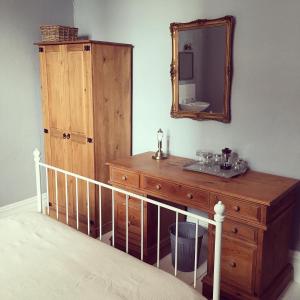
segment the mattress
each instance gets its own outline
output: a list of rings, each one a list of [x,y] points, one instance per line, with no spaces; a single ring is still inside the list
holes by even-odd
[[[173,276],[124,253],[108,245],[83,234],[46,216],[33,212],[27,212],[6,217],[0,219],[0,299],[48,300],[63,299],[84,299],[88,300],[99,299],[151,299],[155,300],[164,299],[168,300],[185,299],[205,299],[191,287]]]

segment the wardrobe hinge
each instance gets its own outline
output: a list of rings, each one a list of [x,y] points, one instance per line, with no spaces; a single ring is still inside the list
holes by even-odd
[[[91,138],[87,138],[87,142],[89,143],[93,143],[93,139]]]
[[[44,48],[43,47],[39,47],[39,52],[44,52]]]
[[[84,51],[90,51],[90,45],[85,45],[84,47]]]
[[[44,128],[43,132],[44,130],[44,133],[48,133],[49,132],[48,129]]]

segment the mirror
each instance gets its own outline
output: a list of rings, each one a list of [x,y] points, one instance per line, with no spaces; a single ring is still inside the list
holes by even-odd
[[[172,101],[171,116],[177,118],[183,118],[185,117],[199,120],[203,120],[207,119],[225,122],[230,122],[230,99],[231,77],[232,53],[232,46],[233,26],[234,20],[232,16],[226,16],[222,18],[210,20],[198,20],[187,23],[172,23],[170,27],[172,38],[172,60],[170,73],[172,82]]]

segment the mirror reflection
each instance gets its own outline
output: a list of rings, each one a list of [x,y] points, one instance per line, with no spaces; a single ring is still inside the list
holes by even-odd
[[[180,31],[179,36],[179,109],[186,111],[192,111],[199,112],[203,111],[215,113],[224,113],[224,75],[226,48],[226,26],[220,26],[218,27],[200,28],[196,29]]]
[[[203,19],[185,23],[171,23],[170,27],[172,38],[172,60],[170,73],[172,82],[172,101],[171,116],[177,118],[190,118],[198,120],[203,120],[207,119],[225,122],[230,122],[230,100],[232,53],[232,39],[234,18],[231,16],[226,16],[221,18],[209,20]]]

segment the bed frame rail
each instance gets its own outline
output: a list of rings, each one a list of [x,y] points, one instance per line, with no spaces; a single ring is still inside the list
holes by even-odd
[[[40,162],[40,151],[36,148],[33,153],[34,157],[36,181],[37,203],[37,208],[38,212],[43,213],[45,208],[47,214],[49,215],[49,197],[48,174],[48,170],[54,171],[55,189],[56,215],[57,221],[59,218],[58,202],[62,200],[58,198],[58,173],[65,174],[65,187],[66,221],[67,225],[69,223],[68,208],[68,177],[75,177],[76,215],[76,227],[79,231],[78,191],[78,180],[86,181],[87,189],[86,199],[87,211],[87,234],[90,235],[90,193],[89,188],[91,183],[99,187],[99,239],[102,240],[102,214],[101,210],[102,202],[102,189],[105,188],[112,191],[112,246],[115,247],[115,235],[114,220],[115,214],[114,210],[115,200],[115,192],[123,193],[126,197],[126,253],[128,253],[128,207],[129,197],[139,199],[141,203],[141,256],[140,258],[143,262],[143,244],[144,238],[143,234],[144,202],[150,203],[157,206],[158,219],[157,226],[157,261],[156,265],[159,269],[160,253],[160,209],[163,208],[172,211],[176,213],[175,253],[175,266],[174,275],[177,276],[178,228],[178,218],[179,214],[192,218],[195,222],[196,229],[195,236],[194,280],[193,288],[196,288],[197,265],[198,233],[198,226],[200,222],[210,224],[215,226],[215,238],[214,261],[213,288],[213,300],[219,300],[220,296],[220,282],[221,244],[222,224],[224,220],[224,214],[225,208],[220,200],[214,207],[215,214],[213,220],[192,213],[133,193],[71,172]],[[42,197],[41,174],[41,168],[45,169],[46,192],[47,198],[46,207],[44,207]]]

